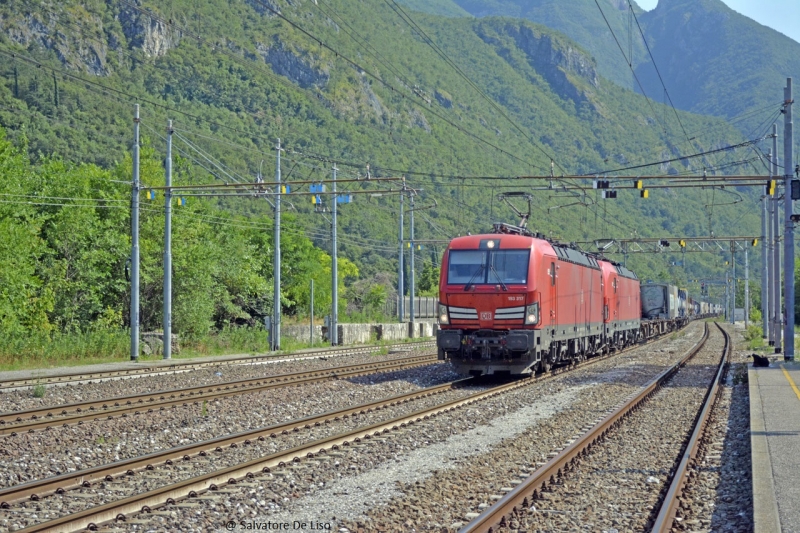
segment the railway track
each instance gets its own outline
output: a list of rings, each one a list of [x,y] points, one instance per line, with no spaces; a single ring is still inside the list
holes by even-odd
[[[441,414],[520,388],[525,387],[570,370],[562,367],[548,375],[502,385],[470,394],[372,424],[355,428],[204,474],[146,491],[95,507],[73,512],[55,519],[28,527],[25,531],[67,531],[95,527],[106,522],[127,520],[132,515],[149,512],[160,507],[193,498],[241,483],[251,483],[248,479],[305,461],[326,461],[339,454],[339,449],[374,439],[382,440],[385,434],[403,429]],[[438,394],[476,382],[470,379],[434,387],[406,395],[386,399],[332,413],[292,421],[286,424],[223,437],[195,445],[181,447],[113,464],[24,484],[0,491],[0,507],[8,508],[21,502],[36,501],[54,493],[62,493],[70,489],[91,487],[95,483],[135,477],[137,472],[150,472],[162,465],[191,461],[208,456],[212,451],[218,453],[234,446],[243,446],[277,436],[327,424],[355,413],[363,413],[428,395]],[[617,355],[597,358],[580,365],[584,367]]]
[[[250,445],[254,441],[263,441],[268,439],[341,420],[353,415],[378,410],[446,392],[476,382],[472,377],[464,379],[343,409],[272,425],[236,434],[178,447],[110,464],[14,486],[0,490],[0,508],[7,509],[13,504],[24,501],[38,501],[45,497],[83,487],[86,488],[97,482],[112,481],[116,478],[129,476],[164,465],[169,466],[178,461],[189,461],[195,457],[204,457],[211,452],[220,452],[227,448]],[[281,456],[285,462],[291,462],[299,452],[290,450]]]
[[[151,412],[177,406],[261,391],[293,385],[300,385],[373,373],[401,370],[434,363],[438,360],[435,353],[417,356],[349,365],[249,379],[239,380],[210,385],[162,391],[45,407],[5,413],[0,413],[0,436],[7,435],[13,436],[20,432],[47,429],[57,426],[64,426],[143,412]]]
[[[717,372],[707,393],[691,435],[686,445],[677,469],[674,473],[670,485],[652,529],[654,533],[668,533],[678,525],[681,504],[688,479],[690,469],[694,467],[701,445],[705,444],[704,439],[705,432],[714,406],[720,397],[722,390],[721,385],[725,378],[732,351],[732,344],[729,334],[720,328],[725,337],[725,348]]]
[[[567,481],[572,473],[579,469],[613,432],[617,431],[634,413],[645,408],[646,404],[694,357],[702,350],[709,336],[708,326],[702,340],[680,361],[663,372],[619,407],[601,420],[544,464],[461,529],[461,533],[479,533],[531,528],[535,529],[541,525],[532,521],[532,517],[542,516],[542,504]],[[672,469],[671,482],[662,499],[652,530],[659,533],[671,531],[675,520],[687,469],[692,462],[710,411],[719,393],[719,384],[725,373],[731,350],[731,344],[729,334],[716,324],[726,342],[715,374],[709,385],[701,408],[694,419],[691,434],[676,457],[677,467]],[[569,511],[548,510],[552,513],[569,513]],[[657,483],[654,477],[650,482]],[[574,492],[570,498],[574,500]]]
[[[389,350],[430,348],[436,344],[432,340],[381,346],[350,346],[327,349],[311,350],[296,354],[274,354],[240,357],[198,362],[186,361],[175,362],[104,371],[80,372],[0,381],[0,392],[31,388],[40,385],[62,385],[125,379],[156,375],[179,373],[205,368],[232,365],[255,365],[300,360],[308,358],[331,357],[372,353],[388,348]]]

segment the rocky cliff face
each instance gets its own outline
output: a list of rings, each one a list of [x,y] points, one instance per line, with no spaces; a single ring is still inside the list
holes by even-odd
[[[77,70],[85,70],[91,74],[103,76],[109,73],[107,62],[108,46],[104,41],[81,39],[72,34],[68,34],[58,29],[56,15],[48,16],[29,13],[21,17],[0,19],[0,31],[4,32],[15,43],[27,48],[31,46],[40,46],[55,53],[59,59],[64,65]]]
[[[594,61],[585,53],[568,42],[560,42],[547,33],[541,32],[523,22],[505,22],[495,29],[501,34],[511,37],[519,49],[525,53],[528,62],[538,73],[542,75],[558,94],[576,101],[583,101],[585,97],[580,89],[570,80],[569,75],[577,76],[595,87],[599,87],[599,79]],[[478,34],[486,43],[499,45],[497,38],[479,30]],[[500,54],[504,54],[503,50],[498,50]]]
[[[268,0],[245,0],[246,3],[251,7],[258,13],[263,16],[271,17],[276,16],[272,10],[276,11],[280,14],[280,8],[275,2]]]
[[[51,12],[37,12],[32,10],[24,14],[0,17],[0,31],[6,34],[13,42],[26,48],[38,46],[54,52],[64,66],[99,76],[108,76],[113,69],[108,60],[109,52],[125,48],[142,50],[147,57],[160,57],[179,45],[181,33],[169,24],[127,5],[116,11],[111,27],[102,21],[108,20],[107,13],[92,12],[85,9],[78,16],[73,12],[61,12],[59,8]],[[63,21],[70,21],[71,26],[66,29]]]
[[[283,42],[276,40],[272,45],[268,46],[262,43],[257,43],[256,50],[266,63],[270,65],[275,73],[286,77],[303,88],[309,88],[313,86],[324,86],[329,78],[328,72],[313,65],[311,59],[297,54],[285,46]]]
[[[118,13],[117,18],[122,27],[123,32],[128,42],[128,47],[141,49],[147,57],[160,57],[166,54],[169,50],[177,47],[182,36],[180,32],[161,20],[150,16],[130,6],[124,5]],[[136,4],[141,5],[140,0]]]

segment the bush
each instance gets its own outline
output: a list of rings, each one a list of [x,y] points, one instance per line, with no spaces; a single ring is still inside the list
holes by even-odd
[[[763,335],[763,331],[761,326],[754,325],[750,324],[747,328],[743,335],[745,339],[749,342],[758,339],[762,339]]]

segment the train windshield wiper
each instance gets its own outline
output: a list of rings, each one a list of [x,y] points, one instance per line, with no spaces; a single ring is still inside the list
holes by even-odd
[[[485,264],[481,264],[480,267],[473,275],[465,286],[463,291],[467,291],[471,288],[476,277],[482,273],[485,267]]]
[[[489,269],[495,276],[499,282],[501,286],[503,291],[507,291],[508,289],[506,285],[501,278],[492,264],[489,264]]]

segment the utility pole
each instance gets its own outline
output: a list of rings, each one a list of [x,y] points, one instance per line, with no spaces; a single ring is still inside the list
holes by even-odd
[[[749,293],[749,274],[748,251],[745,247],[745,296],[744,313],[745,329],[747,329],[749,321],[750,298]]]
[[[726,319],[730,319],[730,271],[726,269],[725,292],[725,307]]]
[[[764,195],[761,199],[761,336],[764,340],[770,338],[769,327],[769,252],[772,246],[769,235],[768,237],[767,222],[768,205],[770,200],[769,191],[764,191]],[[772,162],[772,155],[767,153],[767,159]],[[770,164],[770,174],[772,169]]]
[[[310,281],[310,342],[313,346],[314,338],[314,282],[313,277]]]
[[[130,312],[131,348],[130,357],[132,361],[137,361],[139,356],[139,266],[140,260],[139,237],[139,202],[140,180],[140,136],[139,132],[140,122],[139,105],[135,104],[135,111],[134,122],[133,167],[131,229],[132,244],[131,257],[131,289]]]
[[[731,268],[732,272],[731,281],[731,293],[732,303],[731,324],[735,324],[736,297],[736,279],[735,256],[735,242],[731,242]]]
[[[773,329],[775,353],[781,353],[782,349],[782,338],[783,334],[782,321],[781,290],[781,248],[780,225],[780,197],[777,193],[772,201],[773,205],[773,213],[772,221],[774,241],[773,246],[772,298],[773,310]],[[777,124],[773,124],[773,145],[772,174],[776,179],[778,177]]]
[[[410,281],[409,287],[410,303],[409,315],[411,332],[410,338],[415,338],[415,300],[415,265],[414,228],[414,197],[412,193],[410,200],[411,207],[410,210]]]
[[[172,184],[172,141],[173,129],[172,120],[169,120],[167,130],[167,153],[165,163],[165,218],[164,251],[163,292],[163,359],[171,359],[171,322],[172,300],[172,265],[171,242],[171,218],[172,214],[171,203],[172,192],[170,188]]]
[[[792,182],[794,166],[793,157],[793,131],[792,108],[793,101],[792,78],[787,78],[787,85],[785,89],[784,116],[784,179],[785,183],[784,202],[785,221],[784,240],[784,305],[785,309],[784,360],[789,361],[794,361],[794,297],[795,293],[794,282],[794,232],[791,217],[793,213]]]
[[[770,289],[771,265],[770,258],[772,246],[772,240],[771,227],[769,224],[769,215],[771,198],[767,189],[762,199],[762,246],[761,253],[762,257],[761,280],[761,301],[762,323],[762,338],[772,340],[771,326],[769,317],[770,311]],[[772,157],[770,151],[767,155],[770,178],[772,171],[771,161]]]
[[[404,304],[404,221],[404,208],[405,180],[403,183],[403,190],[400,194],[399,230],[399,254],[398,258],[399,262],[398,276],[398,317],[401,324],[404,320],[405,315]]]
[[[276,174],[276,189],[274,213],[274,292],[274,303],[271,338],[272,342],[271,351],[279,351],[280,343],[281,295],[281,245],[280,240],[281,236],[280,232],[281,202],[281,141],[277,138],[276,153],[277,151]]]
[[[338,199],[336,194],[337,190],[336,188],[337,170],[335,164],[332,170],[332,204],[331,208],[332,218],[332,281],[332,303],[331,318],[329,326],[330,330],[329,337],[333,346],[339,345],[338,332],[338,253],[337,230],[337,207]]]

